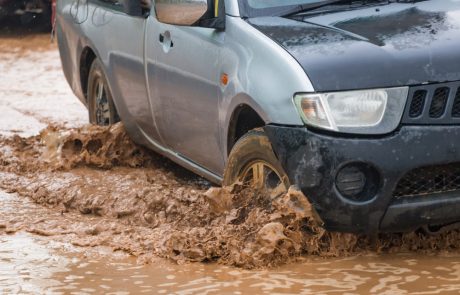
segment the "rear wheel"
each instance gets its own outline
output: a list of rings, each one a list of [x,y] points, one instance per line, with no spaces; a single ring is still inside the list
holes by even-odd
[[[99,60],[95,59],[91,66],[88,81],[88,89],[87,93],[89,117],[90,123],[102,126],[106,126],[114,124],[120,121],[119,117],[112,99],[112,95],[108,86],[107,80],[102,70],[102,66]]]
[[[272,149],[271,145],[268,138],[263,131],[254,130],[249,132],[240,139],[238,141],[233,148],[229,156],[228,161],[224,175],[223,185],[230,185],[234,183],[239,182],[257,189],[268,191],[269,196],[273,199],[287,192],[290,185],[289,180]]]

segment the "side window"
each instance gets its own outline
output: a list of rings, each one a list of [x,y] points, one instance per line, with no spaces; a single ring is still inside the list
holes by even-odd
[[[123,0],[99,0],[97,1],[103,2],[110,5],[121,6],[123,4],[122,1]]]
[[[119,10],[123,10],[123,1],[125,0],[95,0],[95,2],[103,6],[114,9]]]

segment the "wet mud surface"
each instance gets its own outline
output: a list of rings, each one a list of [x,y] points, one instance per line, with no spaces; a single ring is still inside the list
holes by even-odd
[[[108,128],[89,126],[71,130],[53,127],[43,130],[39,136],[24,138],[17,136],[0,140],[1,186],[5,191],[30,198],[36,203],[58,211],[62,214],[81,214],[100,219],[97,224],[80,229],[78,224],[70,220],[53,224],[45,220],[41,222],[27,220],[2,226],[10,232],[33,223],[36,227],[27,230],[46,236],[56,236],[65,235],[74,245],[87,246],[107,246],[135,255],[147,263],[152,256],[166,257],[180,263],[190,261],[215,262],[247,268],[271,266],[284,263],[307,252],[321,254],[340,251],[339,246],[332,249],[329,245],[334,236],[330,236],[315,224],[310,206],[303,195],[295,191],[273,201],[260,192],[238,186],[223,188],[212,187],[205,181],[187,172],[166,160],[132,143],[120,123]]]
[[[102,221],[100,217],[69,212],[65,214],[38,204],[27,198],[20,197],[15,194],[0,193],[2,208],[0,214],[0,290],[5,294],[161,294],[344,294],[458,294],[460,290],[460,259],[458,255],[447,252],[423,255],[412,253],[377,254],[371,253],[339,258],[324,258],[313,256],[306,256],[293,263],[270,269],[249,270],[211,263],[190,263],[180,264],[152,257],[149,264],[141,263],[134,257],[122,250],[114,251],[113,247],[97,245],[86,246],[71,243],[91,234]],[[122,226],[117,222],[112,223],[105,221],[105,225],[128,229],[133,227]],[[53,228],[53,234],[43,223]],[[29,215],[28,221],[19,221]],[[56,229],[61,225],[60,234]]]
[[[124,290],[135,294],[141,292],[189,294],[210,293],[222,294],[265,293],[362,293],[399,294],[418,291],[422,294],[460,293],[459,275],[460,263],[460,231],[453,231],[434,237],[418,233],[382,235],[375,240],[368,237],[324,232],[304,196],[292,189],[284,196],[271,201],[264,193],[237,185],[225,188],[213,188],[209,183],[163,158],[132,143],[121,124],[106,128],[86,125],[87,112],[72,95],[59,69],[59,57],[54,46],[45,44],[48,36],[31,36],[11,44],[9,37],[0,40],[0,69],[5,78],[0,80],[0,110],[9,115],[0,118],[0,228],[0,289],[13,293],[51,291],[66,293],[78,290],[88,293]],[[37,268],[43,273],[43,280],[30,280]],[[127,278],[126,285],[120,286],[120,277]]]
[[[106,246],[137,256],[140,261],[148,263],[152,257],[163,257],[179,262],[213,262],[245,268],[273,267],[293,261],[305,255],[315,255],[325,257],[343,257],[366,253],[392,253],[407,252],[434,253],[440,251],[458,251],[459,231],[452,231],[436,236],[428,236],[422,233],[380,235],[376,241],[364,236],[326,232],[320,226],[310,205],[302,194],[292,188],[286,195],[273,200],[262,192],[236,185],[232,187],[217,188],[161,157],[133,143],[120,123],[110,127],[85,126],[75,129],[48,127],[37,136],[25,138],[17,136],[0,139],[0,187],[7,192],[26,197],[39,204],[69,217],[54,224],[47,220],[24,220],[2,225],[10,233],[25,226],[27,230],[45,236],[64,236],[75,246]],[[91,217],[95,224],[74,222],[71,217],[76,214]],[[28,228],[32,222],[34,228]]]

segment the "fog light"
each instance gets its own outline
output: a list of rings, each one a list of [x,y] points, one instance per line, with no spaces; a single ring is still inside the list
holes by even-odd
[[[379,176],[376,170],[370,165],[363,163],[353,163],[347,165],[340,169],[336,176],[336,187],[340,194],[346,198],[355,201],[366,201],[372,199],[377,193],[379,185]]]

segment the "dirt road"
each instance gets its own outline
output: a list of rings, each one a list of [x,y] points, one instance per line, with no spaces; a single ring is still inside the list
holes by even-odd
[[[72,94],[61,72],[58,52],[46,35],[31,35],[21,39],[8,37],[0,38],[0,185],[0,276],[0,293],[13,294],[69,293],[73,292],[125,294],[131,293],[184,294],[288,294],[357,293],[400,294],[415,292],[422,294],[458,294],[460,290],[460,235],[457,230],[437,237],[428,237],[418,233],[399,235],[383,235],[374,243],[366,237],[328,233],[319,228],[309,205],[299,193],[294,191],[273,202],[269,201],[261,193],[238,187],[220,189],[211,187],[209,183],[172,163],[132,143],[120,124],[107,129],[87,126],[87,111]]]

